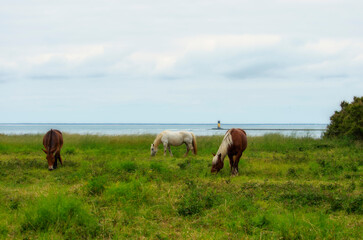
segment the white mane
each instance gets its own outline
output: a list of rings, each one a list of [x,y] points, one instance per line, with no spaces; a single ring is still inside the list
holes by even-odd
[[[220,154],[221,154],[221,159],[223,160],[227,154],[228,148],[229,146],[233,144],[232,137],[229,130],[225,135],[219,148],[217,152],[215,157],[213,159],[213,163],[215,163],[216,162],[218,158],[217,156]]]

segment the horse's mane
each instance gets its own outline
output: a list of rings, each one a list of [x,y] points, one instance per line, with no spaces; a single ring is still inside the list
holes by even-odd
[[[228,150],[228,148],[229,146],[233,144],[232,137],[231,133],[230,135],[230,130],[228,130],[224,137],[220,146],[216,155],[218,155],[220,153],[222,154],[222,158],[223,160],[226,155]]]
[[[163,135],[163,132],[159,133],[161,134],[158,134],[153,143],[156,148],[157,148],[160,143],[161,143],[161,139]]]

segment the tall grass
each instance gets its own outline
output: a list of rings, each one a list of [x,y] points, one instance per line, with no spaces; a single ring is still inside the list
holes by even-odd
[[[97,220],[84,206],[81,201],[73,197],[68,197],[61,194],[56,195],[52,195],[45,197],[41,197],[36,200],[35,204],[29,204],[28,208],[24,210],[24,219],[21,224],[21,230],[24,232],[28,231],[43,232],[53,232],[60,233],[68,238],[85,238],[94,237],[98,234],[99,228]]]

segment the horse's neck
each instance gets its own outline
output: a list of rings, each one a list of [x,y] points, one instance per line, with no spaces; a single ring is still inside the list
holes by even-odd
[[[160,143],[161,143],[162,133],[161,133],[158,135],[157,136],[153,143],[156,148],[157,148]]]
[[[226,156],[227,155],[229,146],[232,145],[232,137],[229,132],[225,135],[225,136],[218,150],[217,155],[220,154],[221,154],[221,158],[223,161]]]
[[[226,147],[222,148],[220,147],[218,150],[216,155],[221,154],[221,158],[223,161],[226,156],[227,154],[227,148]]]

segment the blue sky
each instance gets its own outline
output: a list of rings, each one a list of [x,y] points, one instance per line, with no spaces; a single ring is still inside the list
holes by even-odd
[[[232,1],[228,0],[188,1],[94,1],[90,0],[54,1],[33,0],[21,1],[1,0],[0,5],[0,122],[64,122],[163,123],[200,123],[221,121],[225,123],[327,123],[342,100],[351,101],[354,96],[361,96],[363,92],[363,0],[306,0]]]

